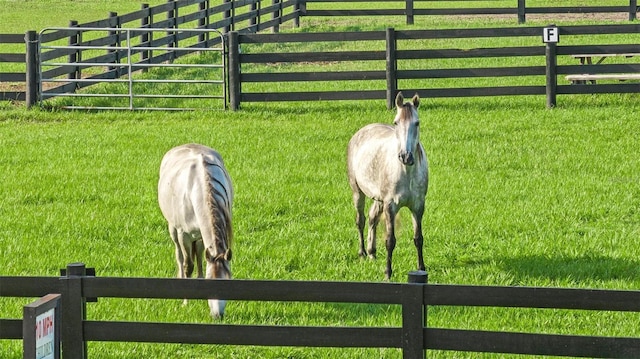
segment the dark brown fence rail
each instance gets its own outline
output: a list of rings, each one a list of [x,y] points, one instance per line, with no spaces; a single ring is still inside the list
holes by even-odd
[[[638,10],[637,0],[621,1],[619,6],[585,6],[563,7],[552,6],[540,7],[528,7],[525,0],[505,0],[503,7],[480,7],[474,6],[475,0],[456,0],[457,5],[464,2],[465,6],[453,7],[443,7],[438,4],[450,6],[453,1],[433,0],[299,0],[304,16],[312,17],[316,16],[320,17],[347,16],[405,16],[407,24],[413,24],[415,16],[454,15],[517,15],[518,23],[525,23],[527,14],[563,14],[608,13],[627,13],[630,21],[636,20]],[[341,3],[355,3],[364,3],[364,9],[340,9],[333,5],[328,10],[317,4],[330,3],[334,4]],[[381,2],[398,4],[392,9],[371,9],[367,8],[372,3],[379,3]]]
[[[63,355],[75,358],[86,358],[86,342],[97,341],[242,345],[279,346],[401,348],[405,358],[424,358],[426,349],[477,352],[603,358],[621,358],[640,357],[640,338],[564,335],[434,328],[426,326],[429,306],[454,306],[561,309],[640,312],[640,291],[599,290],[550,288],[465,286],[425,284],[426,272],[412,272],[409,276],[410,283],[364,283],[297,281],[207,280],[200,279],[104,278],[88,275],[83,264],[75,263],[68,266],[65,275],[59,278],[39,277],[0,277],[0,297],[36,297],[59,292],[63,297],[61,312],[65,325],[62,332]],[[224,298],[230,300],[393,304],[402,306],[402,327],[317,327],[131,322],[86,320],[86,311],[92,308],[85,303],[107,297],[122,298],[193,299]],[[0,339],[22,339],[21,319],[0,319]]]
[[[640,24],[623,25],[581,26],[562,27],[558,30],[561,37],[610,34],[630,34],[629,41],[635,43],[615,45],[579,45],[555,46],[551,53],[541,41],[544,27],[489,28],[485,29],[397,30],[362,32],[274,34],[245,34],[231,33],[229,37],[229,83],[231,108],[236,109],[243,102],[276,101],[385,99],[391,108],[397,90],[419,93],[424,98],[529,95],[548,95],[548,106],[556,106],[555,94],[622,93],[640,93],[640,84],[636,82],[579,86],[571,85],[561,77],[559,85],[557,79],[561,75],[592,73],[640,72],[640,63],[581,65],[575,59],[575,65],[557,65],[556,57],[561,56],[568,58],[582,54],[638,54],[640,39],[635,37],[640,31]],[[241,50],[241,46],[249,44],[335,42],[357,44],[365,41],[373,43],[364,50],[321,52],[260,52],[260,48],[250,48],[253,52]],[[419,40],[502,38],[508,39],[515,37],[529,39],[524,42],[537,45],[464,49],[456,48],[419,48],[425,44]],[[251,92],[251,83],[276,82],[281,90],[285,87],[295,89],[295,83],[342,81],[368,81],[357,90],[305,91]],[[435,80],[454,79],[461,83],[473,78],[509,78],[513,81],[523,81],[520,85],[445,87],[430,84]],[[496,66],[479,68],[472,65],[448,68],[429,68],[428,61],[442,59],[473,64],[472,59],[493,58]],[[316,63],[316,68],[303,72],[287,72],[265,71],[260,68],[274,63]],[[379,69],[364,71],[331,71],[333,63],[351,63],[355,61],[377,62]],[[534,65],[514,66],[508,64],[514,57],[533,58]],[[415,80],[427,80],[431,87],[414,87]],[[422,61],[417,69],[413,69],[410,61]]]
[[[26,70],[19,72],[0,72],[0,100],[22,101],[26,101],[26,84]],[[22,50],[18,52],[6,53],[0,53],[0,63],[17,63],[24,64],[26,56],[26,48],[22,46]],[[27,44],[28,42],[24,34],[0,34],[0,44]]]

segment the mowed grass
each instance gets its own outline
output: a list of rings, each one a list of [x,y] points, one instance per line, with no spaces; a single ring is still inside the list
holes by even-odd
[[[0,188],[0,229],[4,262],[2,275],[56,275],[67,263],[80,261],[95,268],[100,276],[171,277],[175,275],[174,251],[156,202],[157,173],[161,157],[170,147],[192,141],[216,147],[225,158],[237,192],[234,210],[234,278],[243,279],[382,281],[386,250],[379,242],[379,261],[358,259],[354,215],[345,170],[345,148],[351,134],[370,122],[391,122],[393,115],[381,101],[331,103],[250,104],[240,112],[146,113],[103,112],[99,113],[26,111],[18,109],[3,110],[0,131],[2,184]],[[513,98],[442,100],[422,99],[422,140],[430,158],[431,182],[425,218],[425,259],[431,283],[639,289],[640,185],[637,134],[638,96],[601,95],[585,97],[566,97],[563,107],[547,111],[537,98]],[[539,310],[438,308],[429,310],[429,325],[439,327],[602,335],[638,336],[638,314]],[[313,325],[401,325],[399,308],[386,306],[231,302],[225,323]],[[254,357],[400,357],[398,350],[279,348],[118,343],[90,343],[90,357],[107,358],[127,356]],[[210,322],[205,301],[192,301],[184,308],[180,301],[106,299],[89,306],[90,319],[186,322]],[[408,212],[403,211],[394,259],[394,281],[403,282],[416,265]],[[19,317],[26,299],[1,299],[1,317]],[[1,341],[1,357],[20,357],[20,342]],[[494,356],[433,352],[434,357],[490,357]]]
[[[379,237],[377,261],[359,259],[353,208],[346,173],[346,144],[355,131],[369,122],[391,122],[394,115],[382,101],[243,103],[241,111],[155,112],[74,112],[27,110],[3,104],[0,110],[0,254],[3,260],[0,275],[55,275],[70,262],[84,262],[102,276],[147,277],[173,277],[176,271],[172,244],[156,202],[158,171],[162,155],[173,146],[194,141],[214,147],[223,155],[235,186],[233,275],[237,279],[359,281],[382,281],[386,251]],[[430,160],[431,180],[424,221],[425,259],[431,283],[638,290],[640,286],[640,218],[639,99],[637,95],[598,95],[590,96],[559,96],[557,109],[544,109],[544,97],[424,99],[420,108],[422,139]],[[430,307],[428,321],[432,327],[548,333],[639,337],[639,313],[481,308]],[[224,324],[330,325],[335,326],[401,326],[401,312],[397,306],[330,304],[239,302],[229,302]],[[227,358],[401,358],[401,352],[391,349],[329,349],[123,343],[89,343],[90,358],[156,357]],[[201,323],[212,323],[205,301],[151,300],[102,299],[87,306],[89,319]],[[394,282],[403,282],[417,264],[407,209],[401,213],[397,246],[394,255]],[[29,298],[0,298],[0,318],[19,318]],[[442,352],[428,352],[430,358],[517,358],[521,356]],[[21,341],[1,340],[0,358],[22,358]],[[344,30],[339,20],[319,20],[316,29]],[[472,20],[465,27],[495,25],[501,21]],[[433,26],[455,27],[458,23],[447,18]],[[367,30],[385,26],[367,25],[358,29]],[[502,24],[515,25],[515,18]],[[420,20],[431,24],[434,17]]]

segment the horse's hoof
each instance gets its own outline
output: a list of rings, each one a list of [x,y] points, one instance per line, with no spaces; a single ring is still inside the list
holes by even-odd
[[[376,254],[374,253],[370,254],[368,256],[369,259],[374,260],[376,259]]]
[[[390,282],[391,280],[391,272],[385,270],[385,279],[383,279],[387,282]]]

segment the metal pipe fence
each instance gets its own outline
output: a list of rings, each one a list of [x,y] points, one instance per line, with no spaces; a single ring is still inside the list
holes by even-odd
[[[225,45],[223,34],[215,29],[137,28],[92,28],[80,27],[58,28],[45,28],[40,33],[40,38],[45,38],[47,33],[57,31],[80,33],[87,37],[97,33],[106,33],[123,40],[107,45],[92,45],[90,41],[67,45],[41,43],[39,57],[46,60],[40,62],[39,77],[41,101],[54,97],[86,97],[112,99],[123,98],[127,99],[127,106],[108,105],[104,106],[94,106],[70,105],[63,108],[76,109],[117,109],[140,110],[176,110],[185,108],[166,105],[137,104],[137,99],[178,99],[209,100],[213,99],[225,109],[227,96],[226,79]],[[179,36],[189,38],[204,35],[208,38],[212,35],[216,36],[218,46],[201,46],[202,41],[190,46],[175,46],[176,40],[163,46],[154,46],[139,39],[143,36],[158,32],[167,33],[175,37]],[[136,75],[142,72],[160,68],[165,69],[188,69],[203,70],[207,73],[201,79],[190,79],[150,78]],[[86,73],[86,69],[106,67],[114,74],[111,78],[88,76],[49,76],[51,68],[67,68],[76,67],[78,73]],[[172,60],[158,62],[162,60],[182,57],[184,53],[213,52],[218,54],[217,63],[182,63]],[[65,57],[68,52],[84,52],[106,52],[112,55],[111,61],[101,61],[99,56],[90,61],[68,61]],[[116,93],[112,87],[105,86],[98,92],[77,92],[59,91],[68,87],[78,88],[97,84],[126,84],[126,92]],[[175,87],[162,88],[157,84],[198,84],[211,85],[209,89],[194,88],[190,93],[175,91]],[[44,91],[46,84],[54,84],[57,90]]]

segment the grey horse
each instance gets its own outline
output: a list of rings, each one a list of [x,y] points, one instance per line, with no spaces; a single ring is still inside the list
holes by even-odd
[[[187,144],[170,149],[162,159],[158,187],[158,198],[160,209],[168,223],[169,233],[176,246],[175,253],[178,270],[178,278],[189,278],[193,272],[195,259],[198,270],[198,277],[202,279],[202,259],[204,251],[206,259],[206,279],[231,279],[230,261],[231,255],[233,190],[231,180],[220,155],[214,150],[206,146],[195,144]],[[208,301],[212,317],[217,318],[224,316],[225,300],[212,299]]]
[[[398,211],[403,207],[409,208],[412,214],[414,234],[413,238],[417,252],[418,270],[424,270],[422,220],[425,208],[425,199],[428,187],[428,160],[420,139],[418,110],[419,98],[417,94],[406,104],[401,92],[397,94],[396,100],[397,112],[393,126],[382,124],[370,124],[357,131],[348,143],[347,162],[349,182],[353,193],[353,200],[356,211],[356,222],[359,238],[359,256],[375,258],[376,252],[376,227],[380,219],[381,213],[385,213],[387,260],[385,274],[385,279],[390,280],[392,273],[392,255],[396,244],[395,221]],[[373,201],[369,211],[369,227],[366,254],[364,244],[364,235],[365,217],[364,213],[365,197],[370,197]]]

